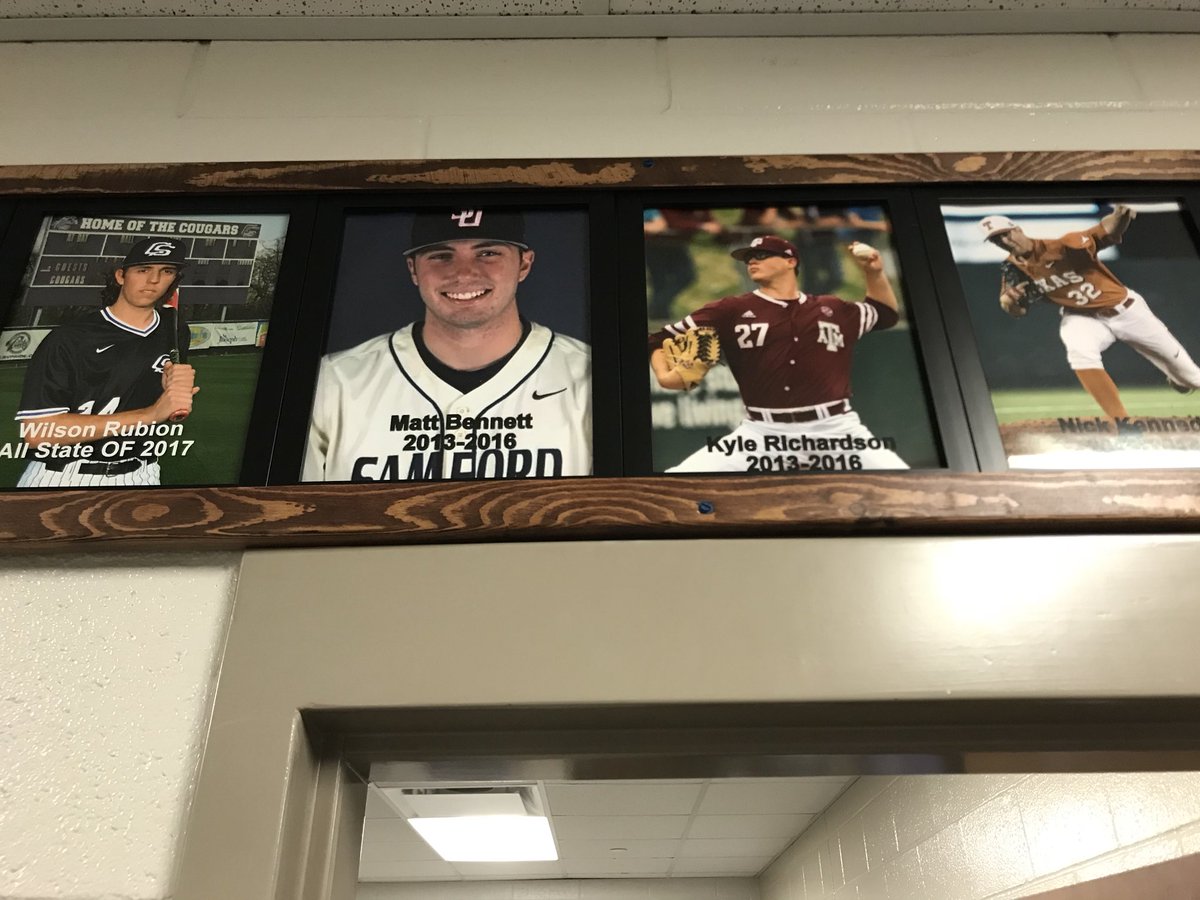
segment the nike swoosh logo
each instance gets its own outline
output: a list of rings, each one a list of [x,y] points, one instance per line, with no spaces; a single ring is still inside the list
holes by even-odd
[[[539,394],[536,389],[533,393],[532,399],[539,400],[554,396],[565,391],[567,389],[563,388],[556,391],[544,394]]]
[[[96,353],[100,353],[104,352],[109,349],[116,345],[111,344],[101,348],[97,348],[95,351]]]

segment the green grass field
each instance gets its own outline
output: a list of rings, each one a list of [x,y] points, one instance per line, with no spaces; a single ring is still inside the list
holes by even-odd
[[[182,439],[196,441],[185,456],[165,457],[161,462],[163,484],[229,484],[238,482],[261,354],[256,353],[219,355],[194,354],[190,360],[196,369],[196,383],[202,389],[196,396],[192,415],[185,421]],[[19,430],[12,416],[19,404],[25,365],[0,367],[0,445],[14,445],[19,442]],[[0,487],[13,487],[25,467],[27,461],[0,458]]]
[[[1077,416],[1086,418],[1103,414],[1082,387],[1074,388],[998,391],[992,393],[993,403],[999,423],[1004,424],[1026,420]],[[1132,418],[1200,415],[1200,392],[1182,396],[1164,384],[1160,387],[1121,387],[1121,396]]]

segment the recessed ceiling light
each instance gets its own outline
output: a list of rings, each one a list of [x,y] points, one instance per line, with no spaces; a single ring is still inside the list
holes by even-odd
[[[409,818],[408,822],[443,859],[449,862],[516,862],[557,860],[558,856],[547,818],[541,816],[499,815]]]

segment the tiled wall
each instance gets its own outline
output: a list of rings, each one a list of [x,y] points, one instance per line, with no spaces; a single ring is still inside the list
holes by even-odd
[[[701,878],[645,879],[616,879],[517,881],[493,881],[433,883],[361,884],[355,900],[760,900],[757,881],[747,878]]]
[[[761,876],[762,900],[1009,900],[1200,851],[1200,773],[1135,774],[868,777],[860,779]]]

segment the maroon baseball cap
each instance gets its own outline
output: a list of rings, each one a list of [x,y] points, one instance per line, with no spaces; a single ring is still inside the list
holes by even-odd
[[[731,257],[744,262],[752,255],[758,253],[767,253],[773,255],[791,258],[797,258],[796,248],[791,242],[775,236],[761,236],[753,239],[749,246],[737,249],[731,252]]]

